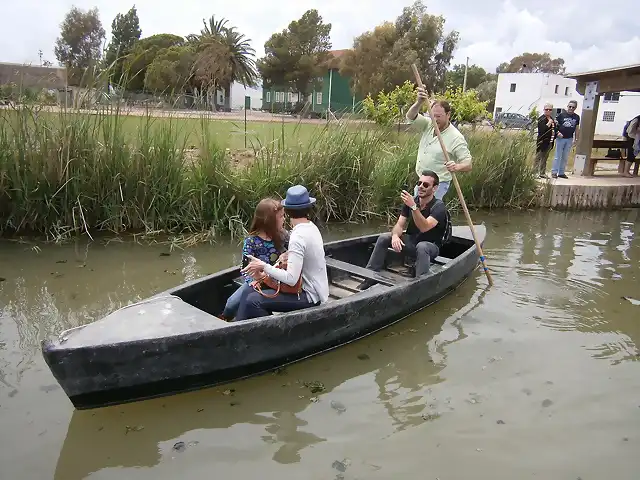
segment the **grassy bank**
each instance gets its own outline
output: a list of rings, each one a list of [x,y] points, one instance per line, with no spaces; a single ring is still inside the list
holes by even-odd
[[[102,230],[117,232],[125,231],[240,234],[260,198],[267,195],[283,196],[289,185],[300,183],[306,184],[318,199],[318,215],[321,221],[364,221],[374,217],[386,218],[397,213],[399,187],[415,181],[413,170],[418,142],[417,136],[352,124],[290,125],[271,126],[266,134],[254,136],[251,151],[244,152],[241,163],[222,137],[228,136],[217,121],[189,120],[172,118],[126,117],[106,111],[91,115],[68,113],[42,115],[33,109],[26,108],[19,111],[0,110],[0,233],[33,232],[55,239],[75,233]],[[535,180],[531,170],[532,144],[525,136],[469,132],[467,136],[474,159],[474,171],[459,176],[468,205],[476,209],[527,206],[534,196]],[[453,187],[445,200],[456,200]]]

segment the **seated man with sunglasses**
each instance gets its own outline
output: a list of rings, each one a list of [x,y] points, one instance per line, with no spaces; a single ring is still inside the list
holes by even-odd
[[[401,198],[404,204],[400,215],[391,232],[379,236],[366,268],[375,271],[383,270],[389,246],[397,252],[403,251],[416,258],[416,277],[428,273],[432,260],[438,256],[446,232],[448,219],[446,206],[442,200],[435,198],[434,194],[438,187],[439,181],[438,175],[430,170],[424,170],[417,183],[418,194],[415,198],[404,189],[401,193]],[[360,284],[359,289],[367,289],[376,282],[366,280]]]

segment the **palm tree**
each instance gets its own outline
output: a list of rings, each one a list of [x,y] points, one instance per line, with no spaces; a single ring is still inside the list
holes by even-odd
[[[191,35],[186,39],[191,42],[196,42],[204,46],[213,41],[221,44],[227,48],[229,52],[228,58],[230,75],[229,80],[224,84],[225,98],[225,109],[230,108],[231,86],[233,82],[239,82],[245,86],[256,87],[258,76],[255,59],[255,50],[250,46],[251,39],[247,38],[236,30],[234,26],[227,26],[228,20],[222,18],[216,21],[215,16],[211,16],[210,20],[203,19],[204,28],[201,30],[200,35]]]

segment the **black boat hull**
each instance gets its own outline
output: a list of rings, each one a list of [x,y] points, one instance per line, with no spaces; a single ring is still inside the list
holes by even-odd
[[[319,354],[374,333],[439,300],[453,290],[474,272],[479,260],[475,247],[471,246],[439,272],[392,287],[379,289],[374,287],[350,297],[334,301],[309,309],[266,317],[260,320],[231,323],[222,328],[202,330],[184,334],[87,347],[69,348],[59,341],[44,341],[42,348],[44,357],[52,372],[76,408],[80,409],[93,408],[167,395],[213,386],[258,374]],[[235,267],[172,289],[159,295],[179,295],[185,298],[191,290],[197,289],[208,279],[234,276],[239,270]],[[328,255],[350,242],[370,243],[376,235],[325,244]],[[484,226],[478,226],[478,236],[484,241]]]

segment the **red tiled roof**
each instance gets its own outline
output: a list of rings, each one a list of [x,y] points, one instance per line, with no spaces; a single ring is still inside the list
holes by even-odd
[[[340,59],[345,53],[349,51],[349,49],[341,49],[339,50],[332,50],[328,52],[332,56],[326,61],[325,65],[329,68],[338,68],[340,65]]]
[[[328,52],[333,55],[334,58],[338,58],[345,54],[349,49],[342,49],[338,50],[332,50]]]

